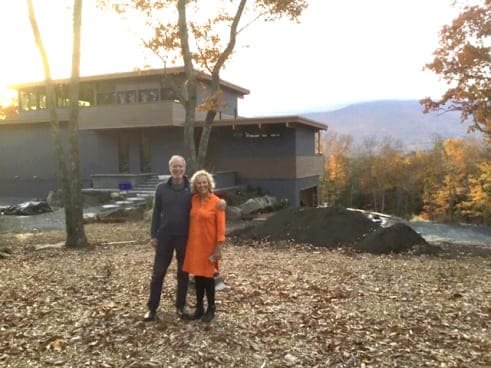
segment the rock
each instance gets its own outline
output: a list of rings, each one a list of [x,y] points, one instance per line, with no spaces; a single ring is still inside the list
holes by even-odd
[[[241,208],[234,206],[227,206],[226,211],[226,215],[227,221],[237,221],[242,219],[242,212]]]
[[[247,219],[251,219],[252,215],[260,212],[269,212],[279,208],[283,205],[277,198],[267,195],[262,197],[251,198],[241,205],[239,207],[242,213],[242,218]]]
[[[3,210],[3,215],[23,216],[27,216],[45,213],[48,212],[54,212],[46,201],[28,201],[19,204],[10,206]]]
[[[99,191],[95,190],[90,190],[92,191],[83,191],[82,193],[83,199],[83,203],[84,207],[88,207],[97,206],[110,202],[112,198],[110,192]]]

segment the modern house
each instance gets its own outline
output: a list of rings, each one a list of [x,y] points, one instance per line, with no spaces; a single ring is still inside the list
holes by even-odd
[[[118,180],[137,184],[146,180],[152,175],[168,173],[167,163],[171,154],[183,154],[183,137],[184,109],[176,97],[176,91],[184,81],[184,68],[167,68],[82,77],[80,85],[80,110],[79,119],[81,172],[83,187],[88,188]],[[264,193],[287,199],[291,205],[316,205],[319,179],[323,169],[323,161],[319,145],[320,131],[326,129],[326,125],[298,116],[243,118],[238,115],[237,100],[248,94],[248,90],[222,80],[223,100],[210,137],[206,168],[215,173],[229,172],[221,186],[238,185],[260,187]],[[44,197],[49,191],[57,188],[56,164],[50,130],[44,82],[12,85],[18,92],[18,115],[12,119],[0,121],[0,195],[17,197],[28,196]],[[55,80],[58,111],[62,132],[68,118],[68,80]],[[209,76],[199,73],[198,102],[202,102],[207,95],[210,81]],[[204,120],[204,113],[197,112],[197,120]]]

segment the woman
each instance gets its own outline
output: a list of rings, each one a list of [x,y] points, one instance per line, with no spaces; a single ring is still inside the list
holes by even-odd
[[[195,281],[197,304],[193,319],[200,319],[204,322],[209,322],[215,317],[215,285],[213,276],[218,268],[218,262],[221,257],[221,247],[225,239],[225,211],[217,208],[217,204],[221,199],[212,193],[214,186],[214,181],[210,173],[204,170],[199,170],[191,177],[191,187],[194,193],[190,215],[190,222],[186,254],[183,266],[184,271],[195,276]],[[205,314],[203,301],[205,293],[207,297],[207,309]]]

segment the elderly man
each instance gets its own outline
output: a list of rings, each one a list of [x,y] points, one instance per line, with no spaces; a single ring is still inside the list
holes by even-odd
[[[188,179],[185,175],[186,164],[183,157],[174,154],[169,161],[169,169],[171,176],[167,182],[159,184],[156,191],[151,227],[151,237],[150,244],[155,250],[155,255],[152,276],[150,286],[150,296],[147,304],[148,310],[144,317],[144,321],[152,321],[157,319],[156,312],[160,301],[164,277],[171,262],[175,250],[177,261],[177,282],[176,309],[179,316],[186,319],[189,315],[185,307],[188,282],[188,274],[182,270],[188,233],[190,208],[192,195]]]

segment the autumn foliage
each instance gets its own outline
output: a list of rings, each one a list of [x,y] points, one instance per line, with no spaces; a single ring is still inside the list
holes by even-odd
[[[434,60],[425,67],[437,74],[449,85],[449,89],[444,93],[440,100],[435,101],[428,97],[421,101],[425,108],[425,112],[440,110],[449,110],[460,111],[462,121],[470,122],[469,129],[482,131],[491,139],[491,48],[489,42],[491,34],[491,0],[485,0],[479,5],[465,7],[462,13],[449,25],[444,26],[440,33],[440,46],[434,53]]]
[[[418,215],[431,220],[455,222],[459,221],[491,224],[491,158],[484,142],[468,139],[456,139],[436,140],[431,149],[407,153],[398,144],[387,139],[381,142],[372,141],[362,147],[354,148],[347,137],[330,134],[325,139],[325,173],[321,185],[321,200],[331,205],[341,205],[349,207],[357,207],[407,217]]]
[[[12,118],[16,116],[17,114],[17,108],[16,106],[12,104],[13,105],[8,105],[6,106],[0,105],[0,120],[4,120]]]

